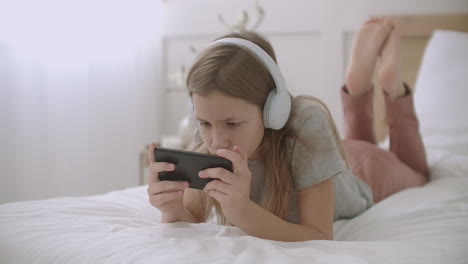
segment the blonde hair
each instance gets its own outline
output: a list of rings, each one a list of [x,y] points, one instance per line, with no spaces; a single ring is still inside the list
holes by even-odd
[[[215,89],[226,95],[240,98],[257,106],[262,110],[269,92],[276,86],[269,72],[264,65],[240,47],[231,45],[215,45],[207,48],[197,57],[188,74],[186,82],[190,97],[194,94],[206,95]],[[283,219],[287,217],[289,199],[294,190],[292,173],[289,161],[289,155],[286,139],[291,138],[298,139],[311,149],[314,143],[300,137],[292,125],[296,112],[295,106],[300,98],[314,101],[328,116],[332,130],[337,140],[337,145],[343,154],[335,126],[327,107],[318,98],[301,96],[292,98],[293,107],[286,125],[280,130],[265,129],[264,136],[259,147],[260,161],[264,167],[266,187],[260,202],[260,206]],[[217,39],[230,37],[246,39],[256,44],[268,53],[276,63],[276,58],[273,48],[266,39],[257,33],[245,31],[225,35]],[[219,222],[226,225],[230,224],[225,217],[218,202],[202,192],[197,192],[205,208],[205,220],[215,206]],[[194,137],[188,148],[193,151],[209,153],[196,127]]]

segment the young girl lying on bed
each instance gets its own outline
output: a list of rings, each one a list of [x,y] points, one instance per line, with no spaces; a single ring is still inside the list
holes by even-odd
[[[148,193],[151,204],[161,210],[161,222],[204,222],[214,205],[221,223],[235,225],[251,236],[282,241],[333,240],[333,220],[357,216],[377,202],[405,188],[423,185],[428,181],[428,170],[423,143],[418,131],[418,122],[414,112],[411,90],[400,80],[399,51],[399,33],[391,21],[385,17],[370,18],[360,28],[354,43],[345,86],[340,90],[345,116],[345,138],[343,142],[339,140],[333,121],[326,106],[315,98],[303,96],[291,97],[284,87],[284,81],[275,63],[275,53],[267,40],[252,32],[233,33],[222,37],[208,46],[195,61],[187,77],[187,85],[197,123],[192,150],[221,156],[231,160],[235,169],[233,173],[220,167],[201,171],[198,176],[214,178],[202,191],[187,188],[187,182],[159,181],[158,172],[174,170],[174,165],[155,161],[152,154],[156,144],[150,144],[150,169]],[[379,85],[384,89],[390,132],[390,152],[376,146],[372,122],[373,118],[372,107],[373,85],[371,80],[378,58],[383,65],[377,73]],[[276,96],[271,102],[270,93]]]

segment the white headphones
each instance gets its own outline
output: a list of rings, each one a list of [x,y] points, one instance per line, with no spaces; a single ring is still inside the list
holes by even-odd
[[[269,94],[266,100],[263,110],[263,121],[266,128],[277,130],[281,129],[286,123],[289,117],[291,106],[291,99],[286,87],[286,82],[279,68],[275,62],[261,47],[250,41],[239,38],[224,38],[215,41],[208,45],[208,46],[220,44],[228,44],[238,46],[249,52],[257,58],[268,70],[272,76],[276,86]]]

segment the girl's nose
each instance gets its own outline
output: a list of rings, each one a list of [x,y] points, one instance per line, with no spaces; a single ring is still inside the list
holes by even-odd
[[[212,144],[214,149],[218,150],[219,149],[225,149],[229,147],[229,138],[224,135],[220,133],[214,133],[213,138]]]

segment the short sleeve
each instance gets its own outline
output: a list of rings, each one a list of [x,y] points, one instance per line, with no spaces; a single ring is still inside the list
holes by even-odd
[[[297,116],[296,125],[296,129],[300,137],[308,143],[307,147],[300,139],[294,139],[291,151],[291,167],[296,191],[319,183],[342,172],[347,168],[338,148],[336,143],[335,136],[332,131],[328,117],[324,110],[316,106],[311,105],[302,109],[300,115]]]

